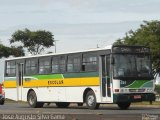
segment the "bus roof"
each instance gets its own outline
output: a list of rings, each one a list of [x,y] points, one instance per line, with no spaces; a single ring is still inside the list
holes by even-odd
[[[9,58],[5,59],[5,61],[10,60],[22,59],[29,58],[41,57],[45,56],[43,57],[48,56],[52,56],[56,55],[54,56],[59,55],[68,54],[77,53],[90,52],[95,51],[106,50],[110,50],[112,47],[112,45],[110,45],[102,48],[98,48],[86,50],[80,51],[67,52],[61,53],[52,53],[40,55],[33,55],[29,56],[17,57]]]

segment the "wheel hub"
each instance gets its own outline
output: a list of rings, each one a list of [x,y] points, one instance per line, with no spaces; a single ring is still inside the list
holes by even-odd
[[[36,99],[32,96],[30,96],[29,101],[30,104],[33,105],[35,100]]]
[[[94,105],[94,96],[90,95],[88,98],[88,105],[90,106]]]

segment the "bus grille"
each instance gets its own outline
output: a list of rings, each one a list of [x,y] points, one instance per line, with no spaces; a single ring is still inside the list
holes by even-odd
[[[145,92],[145,89],[129,89],[129,92]]]

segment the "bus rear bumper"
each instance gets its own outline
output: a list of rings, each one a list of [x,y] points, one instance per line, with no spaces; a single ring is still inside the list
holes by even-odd
[[[136,94],[113,94],[113,101],[114,103],[125,102],[135,102],[150,101],[155,101],[155,94],[153,93],[140,93],[142,94],[138,93]]]

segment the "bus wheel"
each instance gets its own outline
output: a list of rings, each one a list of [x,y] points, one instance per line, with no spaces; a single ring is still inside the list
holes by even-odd
[[[68,102],[57,102],[55,103],[58,108],[66,108],[71,104]]]
[[[27,100],[30,107],[34,108],[38,108],[43,107],[44,103],[42,102],[37,102],[37,97],[35,92],[33,91],[31,91],[28,95],[28,96]]]
[[[129,102],[119,102],[121,103],[117,103],[119,108],[123,110],[128,109],[129,108],[131,103]]]
[[[98,109],[100,104],[99,105],[96,101],[96,97],[93,91],[91,89],[86,95],[86,104],[89,109]]]

